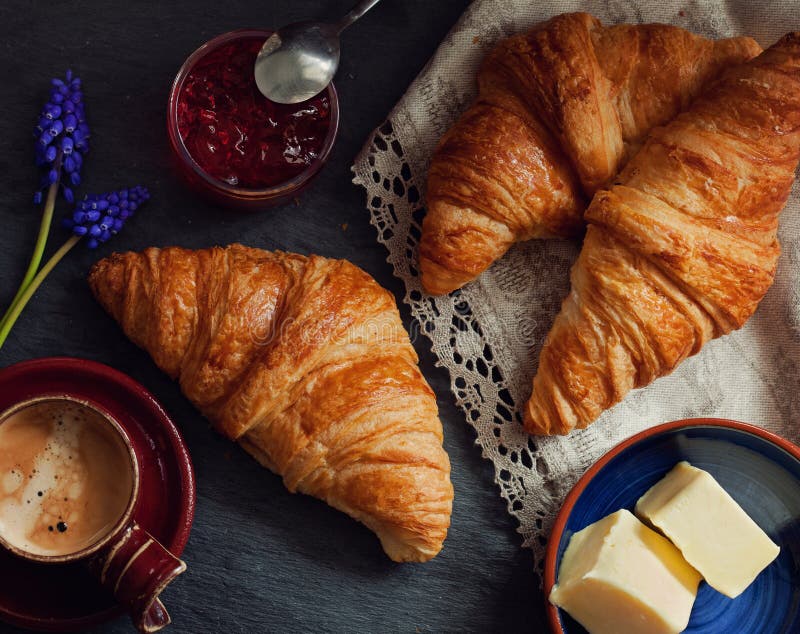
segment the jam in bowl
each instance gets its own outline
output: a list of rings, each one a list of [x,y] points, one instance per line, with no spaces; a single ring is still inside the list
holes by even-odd
[[[279,104],[270,101],[257,90],[253,74],[254,63],[259,50],[271,33],[265,30],[238,30],[218,36],[197,49],[184,63],[173,83],[168,104],[168,131],[171,144],[183,174],[194,188],[219,203],[254,210],[285,202],[303,190],[323,166],[332,148],[338,128],[338,100],[333,84],[317,96],[299,104]]]

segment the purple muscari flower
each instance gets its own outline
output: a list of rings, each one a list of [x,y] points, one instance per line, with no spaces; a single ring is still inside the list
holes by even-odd
[[[121,230],[125,222],[135,211],[139,206],[149,199],[150,195],[147,189],[141,186],[130,188],[99,195],[88,196],[77,204],[72,214],[63,221],[64,227],[70,230],[75,236],[88,236],[87,244],[88,248],[93,249],[110,238]]]
[[[74,195],[71,188],[79,184],[83,156],[88,150],[89,128],[86,122],[80,78],[76,77],[68,70],[64,79],[52,79],[49,99],[42,110],[33,134],[36,140],[35,147],[35,161],[45,175],[40,188],[45,189],[61,178],[62,171],[70,175],[69,179],[60,181],[62,195],[69,202],[73,201]],[[42,192],[38,191],[34,196],[34,204],[40,204],[43,198]]]

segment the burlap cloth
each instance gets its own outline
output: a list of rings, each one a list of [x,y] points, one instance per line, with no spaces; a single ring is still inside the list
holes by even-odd
[[[748,33],[766,47],[788,30],[800,28],[800,6],[794,1],[701,0],[686,3],[673,0],[592,1],[540,0],[478,0],[469,7],[385,121],[368,140],[353,167],[355,182],[366,189],[368,210],[396,275],[405,282],[405,297],[421,333],[428,337],[439,363],[449,370],[455,401],[477,433],[477,443],[495,467],[496,480],[510,512],[519,522],[519,531],[540,565],[549,529],[565,495],[590,464],[623,439],[655,423],[693,416],[722,416],[755,423],[796,442],[800,439],[800,385],[797,378],[800,353],[800,217],[798,205],[800,191],[796,185],[782,216],[780,234],[783,250],[775,282],[752,319],[741,330],[712,342],[671,375],[631,394],[588,429],[565,437],[528,437],[518,420],[521,407],[529,395],[541,345],[569,287],[568,272],[580,245],[564,241],[533,241],[518,245],[477,280],[450,296],[432,297],[423,292],[417,274],[415,252],[423,210],[426,168],[437,140],[474,96],[476,69],[483,56],[498,39],[521,31],[558,13],[580,10],[594,14],[605,23],[666,22],[715,38]]]

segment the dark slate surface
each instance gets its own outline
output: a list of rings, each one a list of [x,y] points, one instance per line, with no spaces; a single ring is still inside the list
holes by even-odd
[[[0,354],[0,365],[47,355],[71,355],[105,362],[135,377],[160,399],[184,433],[196,466],[198,489],[197,517],[185,555],[190,570],[163,595],[175,622],[171,632],[333,631],[362,632],[543,631],[542,603],[529,552],[523,548],[494,485],[491,465],[480,457],[473,433],[453,404],[445,371],[435,367],[426,341],[416,341],[423,371],[437,393],[456,493],[451,530],[442,554],[426,565],[395,565],[385,557],[376,538],[365,528],[313,498],[287,493],[279,479],[260,467],[242,451],[218,436],[144,353],[131,345],[91,297],[83,278],[93,260],[110,252],[109,244],[94,254],[77,249],[56,269],[28,307]],[[399,297],[402,285],[393,276],[364,209],[364,193],[351,184],[350,163],[367,136],[399,98],[468,3],[464,0],[386,0],[345,36],[342,67],[337,82],[342,105],[341,132],[330,163],[299,204],[252,216],[227,212],[195,199],[171,171],[164,121],[168,86],[187,54],[212,36],[235,28],[276,25],[314,16],[335,16],[345,11],[353,0],[302,0],[60,1],[5,0],[0,5],[0,68],[3,78],[0,147],[1,302],[8,302],[27,262],[39,220],[30,198],[38,179],[33,168],[30,129],[46,96],[48,79],[71,66],[84,80],[93,140],[82,191],[100,191],[140,182],[150,187],[154,198],[112,246],[120,250],[177,244],[192,248],[239,241],[255,246],[347,258],[368,271]],[[131,632],[123,618],[96,631]]]

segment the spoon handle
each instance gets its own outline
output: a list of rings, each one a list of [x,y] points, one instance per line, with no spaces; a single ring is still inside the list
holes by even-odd
[[[360,0],[336,25],[337,32],[340,33],[359,19],[379,2],[381,0]]]

